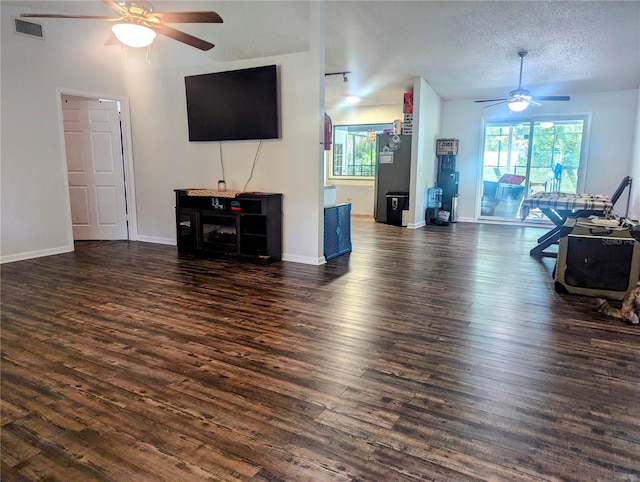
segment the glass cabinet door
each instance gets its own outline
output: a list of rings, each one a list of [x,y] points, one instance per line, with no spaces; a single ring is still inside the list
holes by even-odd
[[[179,247],[196,247],[197,243],[196,233],[195,212],[188,210],[177,210],[177,243]]]
[[[235,252],[238,248],[238,227],[237,229],[238,216],[234,215],[226,215],[201,212],[200,219],[202,238],[202,248],[216,251],[229,252]]]

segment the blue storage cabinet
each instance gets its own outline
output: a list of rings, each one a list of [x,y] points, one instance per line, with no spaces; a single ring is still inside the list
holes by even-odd
[[[351,215],[351,203],[345,203],[324,207],[324,257],[329,260],[345,253],[352,252],[350,215]]]

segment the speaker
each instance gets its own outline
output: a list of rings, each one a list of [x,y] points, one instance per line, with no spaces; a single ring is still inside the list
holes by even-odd
[[[633,288],[640,277],[640,243],[632,235],[630,229],[611,228],[596,226],[588,218],[569,218],[562,228],[555,271],[555,288],[557,292],[615,299],[621,300],[629,289]]]

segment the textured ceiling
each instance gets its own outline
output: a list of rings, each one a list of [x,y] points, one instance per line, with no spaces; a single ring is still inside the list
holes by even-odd
[[[348,93],[364,95],[364,104],[397,103],[415,77],[422,76],[444,100],[504,97],[518,85],[519,63],[518,50],[527,50],[530,54],[524,60],[523,85],[535,95],[571,95],[588,92],[633,89],[640,87],[640,1],[363,1],[326,1],[326,72],[352,71],[347,84],[338,76],[326,77],[326,101],[328,106],[342,102]],[[159,39],[156,52],[162,59],[152,65],[166,67],[202,64],[308,50],[310,11],[307,1],[241,1],[152,1],[156,11],[215,10],[225,19],[223,25],[173,25],[187,32],[215,43],[215,50],[203,53],[167,38]],[[67,1],[3,1],[2,5],[19,5],[24,11],[61,12],[80,14],[109,15],[113,12],[99,0]],[[91,22],[108,36],[109,23],[91,20],[47,20],[39,23],[63,22],[69,28],[76,22]]]
[[[340,2],[327,2],[327,27],[328,39],[326,57],[327,70],[353,70],[354,90],[376,91],[380,101],[415,76],[422,76],[444,100],[503,97],[517,87],[519,71],[519,49],[530,52],[524,61],[523,86],[536,95],[571,95],[576,93],[639,88],[640,84],[640,2],[490,1],[401,2]]]

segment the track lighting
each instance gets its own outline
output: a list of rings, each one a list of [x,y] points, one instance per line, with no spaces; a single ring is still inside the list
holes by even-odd
[[[342,76],[342,80],[344,84],[348,84],[349,81],[348,74],[351,74],[351,71],[342,71],[338,72],[324,73],[325,77],[328,76]],[[346,97],[346,101],[351,104],[355,104],[360,102],[361,98],[356,95],[348,94]],[[351,88],[347,88],[346,91],[351,90]]]
[[[347,74],[349,74],[352,72],[350,71],[340,71],[342,72],[325,73],[325,76],[328,76],[341,75],[343,80],[343,83],[348,83],[349,78],[348,80]]]

